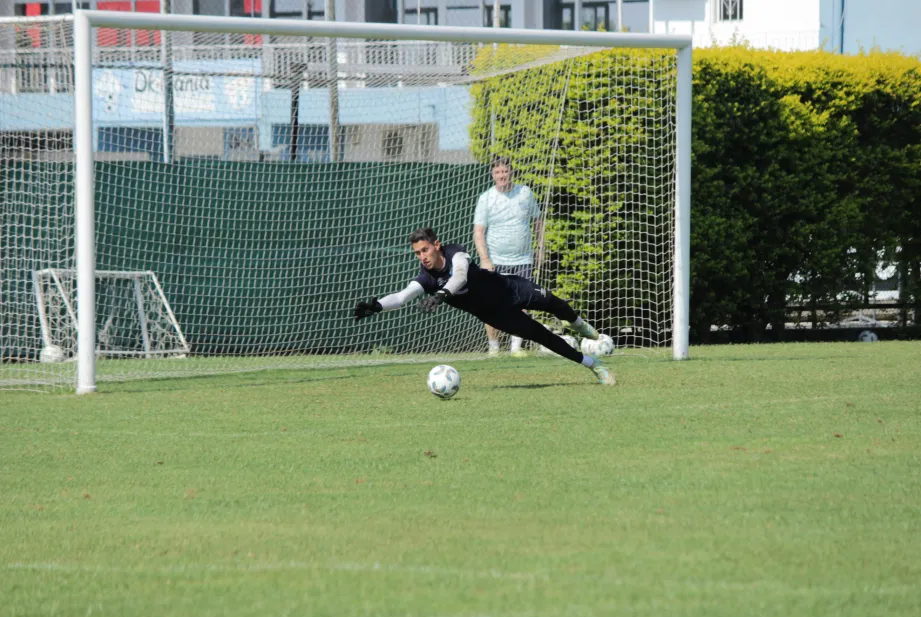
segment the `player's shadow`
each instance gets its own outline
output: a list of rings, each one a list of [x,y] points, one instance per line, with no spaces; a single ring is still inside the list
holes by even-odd
[[[497,385],[485,389],[497,390],[500,389],[539,389],[563,386],[570,386],[587,385],[580,382],[561,382],[534,384],[517,384]]]
[[[172,391],[199,390],[210,388],[223,390],[271,386],[272,385],[289,385],[323,381],[352,379],[355,375],[328,375],[305,377],[283,377],[276,379],[255,379],[234,383],[227,383],[221,382],[207,383],[209,379],[213,379],[227,376],[204,375],[206,376],[193,376],[181,378],[182,384],[165,386],[161,383],[157,385],[156,390],[164,392]],[[146,385],[135,388],[119,388],[117,392],[132,393],[149,392],[155,390],[154,386]]]

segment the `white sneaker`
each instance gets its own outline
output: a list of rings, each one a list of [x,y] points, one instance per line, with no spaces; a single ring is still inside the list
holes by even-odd
[[[603,385],[607,385],[611,386],[616,385],[616,380],[615,375],[602,365],[599,359],[595,356],[591,356],[594,363],[590,370],[594,373],[597,378],[599,383]]]
[[[495,358],[499,356],[501,351],[497,348],[491,347],[488,349],[487,356],[490,358]]]
[[[581,325],[577,326],[568,321],[561,320],[561,323],[564,329],[568,329],[579,334],[585,338],[596,340],[599,338],[599,333],[595,328],[583,320]]]

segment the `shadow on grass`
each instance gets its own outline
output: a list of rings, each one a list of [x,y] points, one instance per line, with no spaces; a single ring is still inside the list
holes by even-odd
[[[489,390],[516,389],[540,389],[564,386],[578,386],[583,385],[596,386],[597,384],[572,381],[567,381],[563,382],[548,383],[532,384],[514,384],[500,385],[483,388],[480,389]]]

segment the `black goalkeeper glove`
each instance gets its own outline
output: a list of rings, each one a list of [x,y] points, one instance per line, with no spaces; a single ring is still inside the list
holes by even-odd
[[[417,308],[421,313],[434,313],[442,303],[443,303],[453,295],[447,290],[441,289],[434,294],[423,299],[418,303]]]
[[[373,298],[368,302],[358,302],[354,308],[354,315],[357,322],[363,318],[369,317],[383,310],[382,306],[377,300],[377,298]]]

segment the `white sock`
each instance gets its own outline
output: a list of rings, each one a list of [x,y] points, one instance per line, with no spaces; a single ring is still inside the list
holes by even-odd
[[[498,350],[499,348],[499,344],[498,340],[488,340],[489,348],[492,349]]]
[[[583,354],[583,358],[581,362],[582,365],[588,368],[592,368],[595,363],[591,355]]]
[[[514,352],[521,350],[523,340],[521,337],[517,337],[513,336],[512,338],[511,336],[510,351]]]

